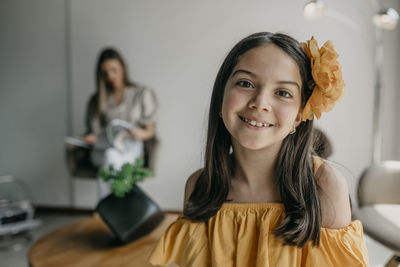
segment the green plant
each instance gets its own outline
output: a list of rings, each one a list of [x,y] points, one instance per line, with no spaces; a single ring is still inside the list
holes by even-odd
[[[134,164],[129,163],[125,163],[120,170],[115,169],[111,164],[107,171],[104,167],[99,170],[99,175],[103,180],[107,182],[111,182],[111,189],[114,195],[121,198],[125,196],[125,194],[129,192],[136,183],[142,181],[147,177],[151,175],[151,170],[143,168],[144,162],[143,158],[138,158]]]

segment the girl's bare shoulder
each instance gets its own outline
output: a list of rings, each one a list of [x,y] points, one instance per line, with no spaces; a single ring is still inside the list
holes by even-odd
[[[349,195],[348,185],[346,180],[342,173],[331,164],[329,162],[325,161],[318,169],[315,176],[319,188],[318,189],[321,204],[322,218],[322,227],[329,228],[343,228],[349,225],[351,221],[351,209]]]

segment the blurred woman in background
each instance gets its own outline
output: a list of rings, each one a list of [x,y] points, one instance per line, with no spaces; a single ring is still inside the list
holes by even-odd
[[[90,99],[87,107],[86,122],[86,133],[83,139],[86,142],[94,145],[91,156],[93,163],[97,166],[101,166],[106,168],[112,165],[118,170],[125,162],[134,163],[138,157],[146,157],[148,161],[149,156],[145,154],[145,142],[155,138],[155,115],[157,110],[158,104],[156,97],[152,89],[137,84],[131,81],[128,76],[127,67],[121,55],[114,49],[110,48],[106,48],[99,54],[96,70],[96,91]],[[125,131],[122,131],[117,134],[114,140],[109,140],[106,129],[110,122],[116,119],[127,122],[131,127]],[[111,191],[108,184],[99,179],[99,194],[101,199]]]

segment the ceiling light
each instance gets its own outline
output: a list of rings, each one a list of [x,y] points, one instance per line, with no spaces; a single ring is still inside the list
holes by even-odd
[[[324,2],[321,0],[310,0],[304,7],[304,17],[310,20],[314,20],[319,18],[323,15],[324,9]]]
[[[399,15],[397,11],[395,9],[391,8],[387,8],[382,10],[373,17],[373,22],[377,27],[388,30],[392,30],[396,28],[399,19]]]

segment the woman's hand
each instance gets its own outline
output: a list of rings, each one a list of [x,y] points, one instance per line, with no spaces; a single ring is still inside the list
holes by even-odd
[[[133,139],[138,140],[146,141],[150,139],[154,136],[154,126],[152,125],[145,125],[145,128],[135,127],[129,130],[130,133]]]
[[[92,133],[90,134],[89,134],[83,137],[83,141],[90,144],[95,144],[97,141],[97,135],[93,133]]]

